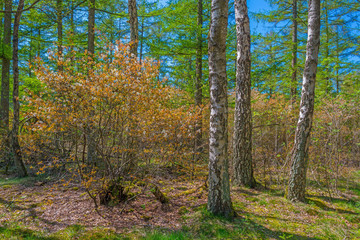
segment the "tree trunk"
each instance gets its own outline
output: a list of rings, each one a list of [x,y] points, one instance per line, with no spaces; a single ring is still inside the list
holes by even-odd
[[[73,64],[73,71],[75,71],[75,55],[74,51],[75,39],[75,33],[76,35],[74,20],[74,1],[71,1],[71,6],[70,19],[71,41],[70,49],[71,55],[71,60]]]
[[[4,134],[7,134],[9,130],[9,90],[10,72],[11,50],[11,20],[12,0],[5,0],[5,9],[4,20],[4,27],[3,46],[3,50],[4,54],[2,57],[2,70],[1,91],[1,95],[0,116],[0,128],[5,130]]]
[[[33,33],[32,31],[34,30],[30,29],[30,33],[29,48],[28,55],[29,53],[28,68],[28,76],[31,78],[32,77],[31,64],[33,56],[32,55],[32,50],[33,42],[32,37]]]
[[[208,203],[207,207],[208,211],[216,215],[220,215],[228,217],[232,217],[234,213],[232,206],[230,195],[230,189],[228,169],[227,138],[228,134],[227,123],[228,112],[227,91],[226,58],[226,41],[228,18],[228,0],[212,0],[211,7],[211,21],[209,33],[208,49],[209,57],[210,100],[211,104],[210,123],[209,156],[209,184]]]
[[[139,59],[141,65],[142,62],[143,56],[143,49],[144,33],[144,17],[142,17],[141,20],[141,31],[140,46],[140,58],[139,56],[140,60]]]
[[[41,55],[41,29],[38,25],[38,39],[37,50],[37,54],[39,58]]]
[[[0,17],[0,33],[4,32],[3,31],[3,18],[4,16],[1,12]],[[5,6],[5,2],[4,0],[0,2],[0,10],[3,11]],[[4,36],[0,35],[0,41],[2,41],[2,37]]]
[[[324,1],[325,5],[325,33],[326,37],[325,50],[325,75],[326,73],[325,80],[325,90],[326,94],[328,94],[330,93],[332,88],[330,80],[330,63],[329,59],[330,55],[330,49],[329,47],[330,43],[329,28],[329,24],[328,7],[327,0]]]
[[[118,27],[119,39],[121,42],[122,35],[122,31],[121,33],[122,29],[121,27],[122,25],[121,18],[118,19],[119,22]]]
[[[203,5],[202,0],[198,0],[197,13],[197,38],[196,61],[196,67],[195,100],[195,105],[199,107],[201,106],[202,102],[202,47],[203,39],[202,39],[203,13]],[[200,117],[197,121],[195,125],[195,152],[197,153],[196,158],[197,160],[199,157],[199,155],[202,151],[202,113],[200,113]]]
[[[292,163],[288,188],[287,198],[292,201],[305,201],[306,176],[308,159],[308,153],[310,141],[310,135],[312,124],[312,120],[314,108],[315,86],[320,40],[320,0],[309,0],[308,27],[308,36],[306,50],[306,59],[303,77],[303,82],[301,98],[299,118],[295,135],[295,141],[292,156]]]
[[[88,52],[93,58],[92,54],[93,55],[95,51],[95,0],[89,0],[88,19]]]
[[[138,41],[138,20],[137,11],[136,0],[128,0],[128,8],[129,16],[130,32],[130,36],[131,44],[130,53],[134,54],[135,57],[137,57]]]
[[[293,0],[292,7],[292,20],[293,24],[292,29],[292,68],[291,87],[291,100],[292,104],[296,102],[297,88],[297,53],[298,43],[297,30],[298,26],[297,17],[297,0]]]
[[[246,0],[237,0],[235,3],[235,13],[237,41],[237,58],[236,81],[236,97],[234,119],[234,126],[233,147],[234,155],[233,162],[234,180],[235,184],[247,186],[252,188],[256,186],[256,182],[253,176],[252,157],[252,124],[251,101],[251,65],[250,42],[250,27]]]
[[[88,53],[90,57],[94,60],[95,46],[95,0],[89,0],[88,24]],[[88,143],[87,161],[91,166],[95,165],[97,160],[96,147],[96,142],[95,137],[94,126],[89,126],[87,130],[88,130],[87,134],[86,135]],[[92,67],[92,65],[89,66]]]
[[[340,68],[339,63],[340,62],[339,55],[339,25],[337,25],[336,28],[336,92],[338,95],[340,91],[340,87],[339,72],[339,66]]]
[[[57,45],[58,51],[58,60],[59,58],[58,66],[58,70],[61,71],[63,70],[63,66],[62,61],[63,61],[62,57],[63,53],[63,20],[62,22],[63,13],[62,15],[63,4],[62,0],[57,0],[56,4],[57,10],[57,25],[58,47]]]
[[[21,16],[24,5],[24,0],[19,0],[17,12],[16,11],[13,27],[13,96],[14,114],[12,134],[12,148],[13,150],[15,163],[17,167],[19,176],[23,177],[27,176],[27,171],[23,162],[18,136],[19,132],[19,114],[20,110],[19,95],[19,78],[18,55],[18,45],[19,41],[18,36],[20,21]]]

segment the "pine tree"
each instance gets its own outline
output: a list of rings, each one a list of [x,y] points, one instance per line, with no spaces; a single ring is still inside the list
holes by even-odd
[[[130,34],[130,40],[132,43],[130,51],[136,58],[138,54],[138,42],[139,38],[138,27],[138,16],[137,11],[136,0],[128,0],[128,10],[129,14]]]
[[[19,62],[18,55],[19,35],[19,31],[20,21],[22,13],[24,6],[24,0],[19,0],[18,7],[15,16],[13,27],[13,59],[12,57],[13,63],[13,100],[14,112],[12,134],[12,150],[14,154],[14,160],[18,170],[18,174],[20,177],[24,177],[28,175],[22,157],[21,146],[20,148],[18,133],[19,135],[20,113],[19,90],[19,68],[18,64]]]
[[[10,88],[9,90],[10,74],[10,61],[12,57],[11,54],[11,20],[12,0],[6,0],[5,3],[4,24],[4,32],[2,46],[2,68],[1,91],[0,117],[0,127],[6,131],[0,134],[6,135],[9,130],[9,94]]]

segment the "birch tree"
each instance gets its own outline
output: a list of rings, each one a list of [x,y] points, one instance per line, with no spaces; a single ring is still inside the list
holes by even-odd
[[[226,41],[228,18],[228,0],[212,0],[211,5],[211,21],[208,39],[209,69],[210,93],[211,110],[210,117],[209,161],[209,183],[208,206],[207,204],[208,211],[216,215],[220,215],[228,217],[232,217],[234,214],[231,201],[228,168],[228,151],[227,147],[228,143],[227,139],[228,133],[227,119],[228,115],[227,88],[226,59]]]
[[[235,0],[235,13],[237,42],[237,58],[236,81],[236,97],[234,119],[233,153],[234,152],[233,162],[234,182],[238,185],[242,185],[253,188],[257,184],[253,176],[252,159],[252,127],[251,104],[251,65],[250,42],[250,27],[246,0]]]
[[[315,87],[320,41],[320,0],[309,0],[308,21],[308,36],[306,50],[306,58],[303,76],[303,80],[301,98],[299,118],[295,135],[295,142],[291,158],[292,162],[288,187],[287,198],[292,201],[305,201],[306,176],[308,159],[308,153],[310,141],[310,135],[312,124],[314,108]]]

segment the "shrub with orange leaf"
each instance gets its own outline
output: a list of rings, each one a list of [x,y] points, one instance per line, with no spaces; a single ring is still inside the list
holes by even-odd
[[[82,58],[74,61],[72,57],[67,58],[63,63],[63,71],[55,71],[39,60],[35,72],[43,87],[39,94],[29,93],[27,100],[29,110],[26,117],[34,121],[28,121],[25,126],[27,134],[22,138],[27,145],[27,157],[39,161],[39,153],[46,150],[47,161],[43,161],[44,166],[53,166],[56,158],[56,164],[76,164],[77,170],[81,175],[85,185],[88,189],[96,182],[94,178],[101,179],[103,183],[128,179],[142,167],[151,164],[163,165],[169,163],[180,163],[188,160],[193,156],[194,136],[194,124],[199,116],[199,111],[195,106],[183,104],[179,99],[189,98],[186,93],[167,84],[166,81],[157,81],[158,69],[158,64],[151,60],[143,60],[141,64],[129,54],[129,46],[120,43],[114,48],[115,52],[113,58],[108,58],[106,54],[101,54],[93,60],[85,54]],[[90,150],[96,152],[94,162],[89,162],[87,156]]]
[[[347,175],[349,167],[359,167],[360,145],[359,141],[360,137],[360,120],[359,96],[353,96],[348,99],[344,93],[337,96],[328,98],[317,98],[315,108],[309,153],[309,172],[308,176],[316,186],[325,186],[332,190],[336,190],[338,186],[338,179]],[[273,184],[286,186],[291,163],[289,157],[293,146],[295,130],[299,112],[299,103],[293,103],[280,94],[273,94],[272,96],[253,90],[252,95],[253,129],[253,159],[255,172],[257,180],[266,186],[273,185]]]

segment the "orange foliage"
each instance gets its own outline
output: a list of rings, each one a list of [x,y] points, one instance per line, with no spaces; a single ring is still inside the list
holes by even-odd
[[[25,123],[25,134],[22,140],[27,147],[26,156],[31,160],[32,156],[46,149],[52,158],[42,165],[51,166],[55,164],[70,162],[78,163],[77,171],[82,174],[89,165],[98,171],[87,170],[87,180],[85,184],[93,184],[95,176],[113,179],[130,177],[131,172],[144,165],[154,163],[162,164],[187,162],[192,156],[194,144],[194,125],[201,111],[194,106],[181,103],[181,99],[189,99],[186,93],[167,84],[165,80],[157,81],[158,65],[151,60],[143,60],[141,64],[128,53],[129,46],[120,43],[116,46],[113,58],[108,58],[105,53],[96,57],[96,61],[85,55],[74,62],[70,57],[62,62],[64,71],[55,71],[39,60],[35,71],[37,78],[43,83],[43,89],[39,94],[29,93],[27,119],[34,119]],[[86,157],[89,150],[89,131],[94,136],[97,163],[88,163]],[[45,167],[40,167],[38,172],[43,172]],[[56,163],[52,159],[57,159]]]

